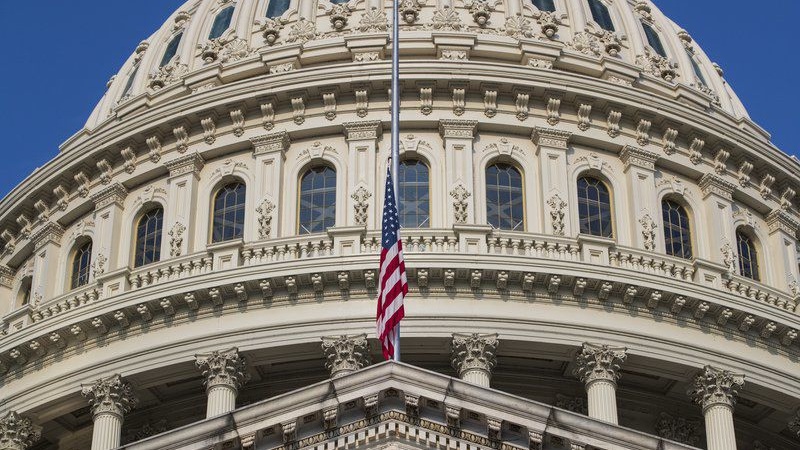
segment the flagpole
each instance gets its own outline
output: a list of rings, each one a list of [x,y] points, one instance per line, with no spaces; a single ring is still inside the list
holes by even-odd
[[[398,175],[399,171],[399,146],[400,142],[399,123],[400,94],[399,81],[399,0],[393,0],[392,15],[392,64],[391,97],[391,119],[392,123],[391,134],[391,157],[392,165],[391,167],[395,200],[398,204],[399,209]],[[400,325],[398,323],[393,334],[394,360],[400,362]],[[398,230],[398,240],[400,239]]]

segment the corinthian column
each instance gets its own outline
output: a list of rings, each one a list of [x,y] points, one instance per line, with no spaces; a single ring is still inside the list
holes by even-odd
[[[28,417],[21,416],[14,411],[9,411],[0,421],[0,449],[9,450],[25,450],[29,448],[41,438],[41,427],[34,425]]]
[[[733,420],[733,410],[739,390],[744,384],[744,376],[710,366],[705,366],[702,372],[695,377],[693,386],[689,393],[695,403],[702,407],[705,422],[708,450],[736,450],[736,441]]]
[[[82,395],[88,399],[93,417],[93,434],[91,450],[109,450],[119,446],[124,415],[139,403],[130,384],[122,379],[118,374],[111,377],[97,380],[92,386],[82,386]]]
[[[207,396],[207,418],[227,413],[235,409],[238,390],[250,378],[246,371],[246,361],[238,352],[237,347],[227,350],[195,355],[196,365],[203,373]]]
[[[347,375],[363,368],[369,364],[369,346],[366,338],[366,334],[349,335],[322,337],[322,349],[326,359],[326,368],[330,371],[332,379],[338,378]]]
[[[491,373],[496,364],[496,351],[499,344],[498,334],[464,334],[454,333],[452,339],[452,348],[451,359],[453,368],[457,371],[462,380],[486,387],[490,386]]]
[[[614,347],[588,343],[584,343],[581,350],[576,359],[577,367],[573,373],[585,384],[588,400],[588,413],[590,417],[616,424],[618,423],[616,396],[617,379],[621,376],[619,372],[621,364],[625,361],[627,348],[623,347]]]

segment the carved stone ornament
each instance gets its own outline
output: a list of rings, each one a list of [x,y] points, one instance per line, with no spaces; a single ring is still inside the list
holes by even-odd
[[[563,409],[574,412],[579,414],[588,415],[588,407],[587,403],[586,398],[582,397],[573,397],[560,394],[556,394],[556,400],[553,406]]]
[[[359,186],[351,196],[354,201],[355,217],[355,223],[358,225],[367,225],[368,215],[369,200],[372,195],[364,186]]]
[[[468,371],[477,370],[486,372],[490,374],[497,363],[496,352],[499,345],[498,334],[466,334],[454,333],[452,339],[452,348],[451,359],[452,367],[459,373],[459,377],[463,377],[463,374]]]
[[[315,23],[302,17],[290,28],[289,35],[287,39],[288,42],[296,42],[303,43],[315,38],[317,34]]]
[[[263,21],[259,31],[261,32],[264,38],[266,44],[270,46],[274,45],[277,41],[279,37],[280,32],[283,28],[286,20],[279,18],[267,18],[263,20]]]
[[[583,54],[598,57],[602,54],[602,48],[599,39],[589,32],[578,32],[573,36],[573,40],[568,43],[568,47]]]
[[[677,76],[674,64],[666,58],[656,53],[648,47],[645,47],[645,54],[637,56],[637,64],[647,73],[651,74],[656,77],[661,78],[668,82],[672,82]]]
[[[149,75],[149,80],[148,84],[151,89],[157,90],[174,83],[180,80],[188,71],[188,66],[185,64],[181,64],[176,60],[166,65],[158,68],[156,72]]]
[[[453,31],[461,31],[464,27],[458,14],[453,7],[446,5],[441,9],[436,9],[433,15],[431,26],[434,30]]]
[[[729,274],[732,274],[736,272],[736,255],[734,249],[729,240],[726,237],[723,242],[724,242],[720,250],[722,254],[722,260]]]
[[[196,365],[202,372],[204,379],[204,384],[208,390],[216,386],[225,386],[237,390],[248,381],[250,377],[246,370],[246,361],[239,353],[237,348],[233,348],[225,351],[214,351],[210,353],[195,355],[196,361]]]
[[[133,442],[145,439],[162,433],[168,430],[167,422],[164,418],[155,422],[147,421],[139,427],[129,430],[126,434],[129,442]]]
[[[366,334],[346,336],[348,335],[323,337],[321,346],[326,359],[326,368],[331,372],[331,378],[337,378],[359,370],[369,365],[370,361],[370,352]]]
[[[341,31],[346,27],[348,20],[351,14],[352,10],[349,3],[342,3],[340,4],[334,4],[328,13],[330,17],[331,26],[332,26],[334,30]]]
[[[272,229],[271,228],[272,219],[273,219],[272,213],[276,206],[268,199],[266,199],[255,209],[258,215],[259,231],[259,237],[262,239],[266,239],[270,237]]]
[[[735,404],[738,394],[738,390],[744,385],[744,375],[736,374],[726,370],[720,369],[710,366],[705,366],[702,371],[695,377],[693,387],[690,389],[689,394],[694,402],[702,407],[704,411],[708,408],[721,405],[732,408]]]
[[[487,1],[478,0],[474,0],[468,3],[470,13],[472,16],[474,21],[479,27],[484,28],[488,23],[491,16],[491,12],[495,10],[494,5]]]
[[[415,23],[418,19],[421,8],[425,1],[417,0],[402,0],[398,6],[399,10],[399,14],[402,19],[406,24],[411,25]]]
[[[587,29],[587,31],[597,37],[601,46],[607,54],[613,57],[618,55],[622,48],[620,37],[614,33],[605,29],[601,30],[591,30]]]
[[[565,225],[564,221],[565,215],[565,210],[568,204],[556,193],[549,199],[547,203],[550,207],[551,224],[552,224],[553,233],[558,236],[564,236],[565,232],[564,229]]]
[[[544,35],[549,39],[554,39],[559,29],[560,21],[552,12],[544,11],[539,10],[534,13],[534,17],[539,25],[542,33]]]
[[[530,20],[519,14],[507,18],[505,24],[501,29],[506,34],[517,39],[524,38],[529,38],[533,37],[533,28]]]
[[[30,447],[41,438],[41,427],[34,425],[32,421],[28,418],[20,415],[14,411],[9,411],[0,421],[0,449],[19,450],[23,450]]]
[[[362,32],[386,32],[388,29],[388,18],[384,10],[373,6],[368,11],[364,13],[358,26],[358,30]]]
[[[180,222],[176,222],[173,226],[168,233],[170,237],[169,245],[170,245],[170,257],[176,257],[180,256],[182,252],[183,236],[184,232],[186,231],[186,227]]]
[[[789,430],[790,430],[795,438],[800,439],[800,410],[799,408],[791,419],[788,425]]]
[[[132,386],[127,382],[122,379],[120,375],[114,375],[110,377],[97,380],[94,384],[86,386],[82,386],[82,395],[87,398],[94,418],[102,414],[111,414],[121,417],[135,407],[138,402],[138,398],[134,394]]]
[[[647,212],[639,220],[639,222],[642,227],[641,233],[643,238],[643,243],[645,250],[651,251],[655,251],[655,246],[656,232],[657,224]]]
[[[698,421],[692,421],[682,417],[674,417],[666,413],[661,412],[655,428],[657,434],[661,437],[688,445],[697,446],[702,442],[702,424]]]
[[[463,184],[459,184],[450,191],[450,195],[454,200],[453,204],[454,208],[455,222],[457,224],[466,224],[468,217],[468,199],[471,195],[471,193],[467,191]]]
[[[105,265],[107,262],[107,257],[102,253],[98,253],[97,257],[92,264],[92,268],[93,278],[97,279],[96,278],[104,273],[105,273]]]
[[[605,381],[615,383],[620,377],[620,368],[627,356],[625,347],[615,347],[588,343],[584,343],[581,350],[576,359],[577,368],[575,369],[574,373],[580,380],[588,385],[596,381]]]

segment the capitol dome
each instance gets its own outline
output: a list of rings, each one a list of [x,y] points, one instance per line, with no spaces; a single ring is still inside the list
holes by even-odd
[[[402,362],[383,362],[374,329],[385,176],[390,143],[391,3],[374,0],[189,0],[134,50],[81,130],[63,144],[58,155],[0,200],[0,449],[426,449],[794,449],[800,446],[798,207],[800,164],[772,144],[696,41],[648,0],[404,0],[400,3],[401,121],[399,212],[410,288],[402,328]]]

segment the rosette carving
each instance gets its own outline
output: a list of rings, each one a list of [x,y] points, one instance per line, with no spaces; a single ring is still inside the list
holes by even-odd
[[[196,366],[201,370],[204,377],[204,384],[207,390],[215,386],[226,386],[237,390],[251,378],[246,371],[246,361],[239,353],[237,348],[233,348],[225,351],[214,351],[210,353],[195,355],[196,361]]]
[[[498,334],[464,334],[454,333],[452,339],[452,347],[451,360],[452,366],[458,373],[461,378],[466,371],[477,370],[491,373],[497,362],[496,353],[499,343]]]
[[[623,347],[617,347],[587,343],[584,343],[581,350],[576,359],[577,367],[574,371],[575,376],[587,385],[596,381],[608,381],[614,383],[620,378],[620,372],[621,364],[625,361],[627,348]]]
[[[736,374],[729,371],[709,366],[705,366],[702,371],[695,377],[693,387],[690,389],[689,394],[694,402],[703,408],[703,410],[713,406],[722,405],[732,408],[735,404],[738,396],[738,391],[744,384],[744,375]]]
[[[188,66],[175,61],[159,68],[155,73],[149,75],[149,88],[156,90],[176,82],[181,79],[182,76],[188,73]]]
[[[651,50],[649,47],[645,47],[645,54],[637,56],[637,64],[647,73],[649,73],[668,82],[672,82],[677,77],[677,73],[672,62]]]
[[[317,34],[315,23],[302,17],[301,19],[294,24],[291,28],[287,40],[289,42],[298,42],[303,43],[315,38]]]
[[[364,13],[357,29],[362,32],[386,32],[388,29],[388,18],[384,10],[373,6],[370,10]]]
[[[359,370],[369,365],[370,361],[369,345],[365,334],[358,335],[347,335],[323,337],[321,346],[326,359],[326,367],[330,372],[332,378],[337,378]]]
[[[128,382],[124,381],[120,375],[117,374],[110,377],[97,380],[94,384],[87,386],[82,386],[82,395],[87,398],[93,415],[95,417],[101,414],[109,414],[116,415],[121,417],[135,407],[138,402],[138,398],[134,394],[132,386]]]

